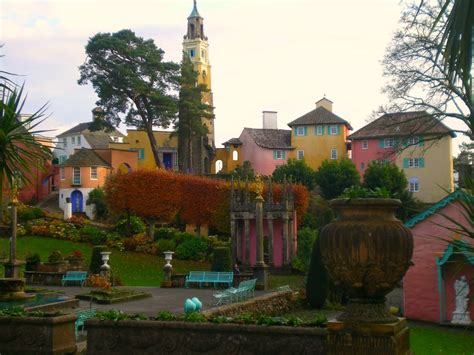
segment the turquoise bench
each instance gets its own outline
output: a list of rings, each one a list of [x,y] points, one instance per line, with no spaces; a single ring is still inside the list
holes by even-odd
[[[185,283],[185,287],[188,288],[190,283],[198,283],[201,288],[203,283],[213,283],[214,287],[219,283],[226,284],[229,288],[233,282],[233,272],[223,272],[201,271],[192,271],[186,276]]]
[[[226,304],[231,302],[244,300],[254,295],[256,284],[257,279],[253,279],[240,282],[237,288],[231,287],[221,292],[215,293],[213,296],[217,301],[216,305]]]
[[[84,329],[85,321],[89,319],[94,317],[96,314],[96,309],[87,309],[83,310],[79,310],[75,312],[77,318],[75,322],[75,333],[76,339],[78,336],[79,328],[83,328],[80,330],[84,331]]]
[[[62,276],[61,282],[62,286],[65,286],[67,282],[71,281],[74,282],[79,282],[82,288],[87,277],[87,272],[83,271],[67,271],[66,274]]]

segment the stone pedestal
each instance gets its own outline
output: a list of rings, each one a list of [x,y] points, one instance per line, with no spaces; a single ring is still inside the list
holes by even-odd
[[[470,317],[470,313],[469,311],[465,312],[455,312],[457,311],[453,312],[453,316],[451,322],[453,324],[466,325],[470,325],[472,321]]]
[[[256,284],[256,289],[259,290],[267,290],[268,288],[268,278],[269,272],[268,266],[262,263],[260,264],[256,264],[253,268],[253,277],[257,279]]]
[[[65,207],[63,213],[64,211],[64,217],[63,215],[64,220],[69,220],[72,216],[72,204],[70,198],[66,198],[66,202]]]
[[[172,286],[172,266],[170,265],[165,265],[163,268],[164,274],[164,278],[160,285],[161,288],[171,288]]]
[[[346,323],[335,320],[329,321],[327,325],[328,334],[327,338],[328,346],[328,354],[335,355],[366,355],[370,354],[377,355],[381,354],[388,355],[410,355],[409,332],[405,318],[398,318],[398,320],[392,323],[385,323],[381,324],[373,323]]]
[[[21,267],[26,264],[25,263],[24,261],[14,260],[15,261],[11,261],[4,263],[5,273],[5,277],[8,278],[20,278],[21,276],[20,277]]]

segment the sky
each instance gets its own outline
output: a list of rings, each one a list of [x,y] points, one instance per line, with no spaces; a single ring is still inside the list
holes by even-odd
[[[374,110],[388,101],[381,92],[384,82],[381,63],[385,50],[397,28],[401,9],[400,0],[198,0],[198,10],[204,18],[205,33],[208,37],[215,111],[216,147],[233,137],[238,137],[244,127],[262,128],[262,110],[278,111],[278,128],[288,129],[287,123],[314,109],[316,101],[325,96],[333,102],[333,112],[350,122],[355,130],[364,126]],[[58,0],[54,1],[0,0],[0,42],[5,44],[1,50],[0,69],[21,75],[14,78],[16,82],[24,82],[28,96],[24,112],[33,112],[47,102],[50,116],[44,124],[44,128],[55,130],[48,134],[54,136],[82,122],[90,121],[97,97],[91,85],[78,86],[79,67],[85,60],[84,48],[89,38],[99,32],[115,32],[125,28],[133,30],[138,36],[155,41],[156,45],[165,51],[165,59],[180,62],[183,36],[186,32],[187,18],[193,8],[192,0]],[[453,145],[455,150],[461,139],[456,139]],[[455,123],[447,122],[453,129],[458,127]]]

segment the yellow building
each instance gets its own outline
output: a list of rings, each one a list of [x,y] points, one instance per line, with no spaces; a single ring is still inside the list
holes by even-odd
[[[242,155],[242,142],[237,138],[233,138],[222,144],[225,147],[216,149],[216,153],[215,158],[211,167],[211,173],[214,174],[221,172],[222,173],[229,173],[233,171],[238,165],[243,166]]]
[[[332,111],[332,102],[326,98],[324,98],[316,102],[316,108],[288,124],[292,128],[291,141],[291,145],[294,149],[290,154],[289,158],[300,159],[304,159],[309,166],[314,169],[318,169],[321,164],[324,160],[339,159],[347,156],[347,139],[348,131],[352,129],[351,125],[345,120],[336,115]]]
[[[150,143],[146,131],[133,129],[127,129],[127,136],[123,138],[123,143],[109,143],[109,147],[124,150],[137,151],[139,156],[138,167],[141,168],[145,168],[154,169],[156,166]],[[165,131],[154,131],[154,136],[157,142],[159,149],[159,156],[164,168],[168,170],[178,170],[178,151],[177,153],[178,142],[176,136],[170,137],[173,132]]]

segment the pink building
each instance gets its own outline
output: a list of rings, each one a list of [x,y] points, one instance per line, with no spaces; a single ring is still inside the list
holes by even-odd
[[[467,228],[473,221],[467,221],[463,215],[458,201],[466,196],[463,191],[458,190],[416,216],[405,224],[413,232],[414,242],[413,266],[409,269],[403,280],[404,298],[404,308],[406,318],[439,323],[450,323],[455,307],[455,299],[454,282],[465,276],[470,287],[468,308],[472,317],[474,313],[474,305],[472,301],[474,294],[474,253],[468,247],[474,248],[474,240],[462,240],[460,236],[445,228],[455,226],[444,216],[460,222],[464,221]]]

